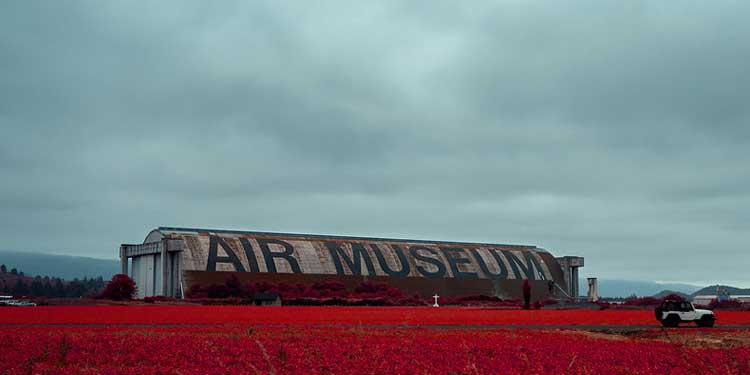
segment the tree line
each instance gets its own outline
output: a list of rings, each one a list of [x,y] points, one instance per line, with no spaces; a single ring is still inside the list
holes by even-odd
[[[15,282],[8,283],[5,278],[0,283],[0,294],[18,296],[45,297],[68,298],[75,298],[94,295],[98,293],[105,287],[106,283],[101,276],[94,278],[85,277],[80,280],[76,278],[71,281],[66,281],[60,278],[51,278],[47,276],[36,276],[29,282],[23,280],[24,272],[20,271],[15,268],[8,271],[7,266],[3,264],[0,267],[0,273],[13,275],[18,277]]]

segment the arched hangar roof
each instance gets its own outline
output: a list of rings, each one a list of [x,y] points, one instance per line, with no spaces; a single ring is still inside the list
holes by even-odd
[[[245,235],[269,237],[279,237],[305,239],[324,240],[361,241],[375,242],[379,241],[411,243],[442,244],[455,246],[458,245],[492,247],[514,247],[532,249],[538,251],[547,252],[546,250],[533,245],[505,244],[473,242],[442,241],[398,238],[372,237],[333,235],[307,234],[297,233],[272,232],[214,229],[173,227],[159,227],[149,232],[143,243],[159,242],[164,238],[174,234],[178,235],[182,234],[203,235]]]

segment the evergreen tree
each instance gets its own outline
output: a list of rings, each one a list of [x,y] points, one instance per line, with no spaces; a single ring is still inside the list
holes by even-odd
[[[7,272],[7,268],[5,264],[1,264],[3,265],[0,265],[0,273],[5,273]]]
[[[130,300],[135,296],[137,289],[135,282],[128,276],[124,274],[118,274],[113,276],[112,280],[107,285],[105,289],[101,294],[101,297],[114,300]]]
[[[108,282],[105,282],[102,276],[98,276],[95,281],[93,291],[97,291],[97,292],[105,288],[107,283]]]
[[[66,296],[75,298],[82,297],[87,294],[87,290],[85,285],[80,281],[78,279],[74,279],[74,280],[68,283],[66,287]]]
[[[61,279],[57,278],[54,282],[54,291],[52,295],[59,298],[64,298],[66,295],[66,289]]]
[[[15,296],[19,296],[28,295],[29,293],[29,288],[20,278],[18,279],[17,279],[16,283],[12,289],[12,294]]]
[[[49,280],[45,280],[44,284],[43,285],[43,296],[48,297],[54,297],[54,292],[55,292],[53,287]]]
[[[17,269],[16,268],[12,268],[10,272],[13,275],[17,275],[18,273]]]
[[[30,294],[35,297],[43,296],[44,292],[44,287],[42,281],[41,283],[41,278],[36,278],[31,282],[30,289]]]

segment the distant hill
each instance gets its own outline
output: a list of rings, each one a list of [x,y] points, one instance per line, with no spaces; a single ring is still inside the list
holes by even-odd
[[[639,281],[608,279],[599,279],[598,284],[600,297],[628,297],[634,294],[638,296],[652,296],[666,290],[674,291],[688,295],[702,288],[696,285],[676,283],[660,283],[649,281]],[[579,294],[586,295],[588,288],[587,282],[584,278],[579,284]]]
[[[670,294],[677,294],[687,299],[691,299],[698,295],[712,295],[716,294],[717,285],[714,285],[702,288],[696,285],[684,284],[666,284],[653,282],[643,281],[607,280],[599,280],[599,293],[601,297],[628,297],[634,294],[640,297],[649,296],[660,298]],[[724,285],[719,285],[723,290],[727,290],[732,295],[750,295],[750,289],[745,289]],[[580,294],[585,295],[587,291],[587,285],[580,285]]]
[[[723,290],[728,291],[730,295],[750,295],[750,288],[746,289],[738,288],[730,286],[722,285],[712,285],[698,290],[691,294],[691,298],[697,295],[716,295],[716,288],[719,287]]]
[[[118,260],[114,260],[72,256],[46,254],[38,253],[12,252],[0,251],[0,264],[5,264],[9,270],[14,267],[23,272],[28,276],[34,276],[38,275],[63,278],[67,280],[71,280],[75,278],[81,279],[85,277],[91,278],[101,276],[106,280],[111,278],[114,274],[119,273],[120,265]]]

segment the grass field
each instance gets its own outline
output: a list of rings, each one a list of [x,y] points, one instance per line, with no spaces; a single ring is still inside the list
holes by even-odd
[[[750,330],[743,329],[653,328],[621,331],[622,326],[655,324],[651,311],[541,310],[537,311],[436,308],[245,307],[237,306],[99,306],[8,308],[0,309],[0,322],[3,333],[0,342],[0,374],[345,374],[675,374],[750,374]],[[612,326],[610,330],[593,332],[585,329],[475,329],[483,325],[587,325]],[[719,312],[719,323],[747,324],[750,320],[749,312]]]
[[[295,306],[273,307],[239,306],[159,305],[137,305],[133,306],[50,306],[5,308],[0,310],[0,324],[194,324],[313,325],[527,325],[657,325],[651,310],[520,310],[468,308],[394,307],[299,307]],[[717,325],[750,325],[750,311],[719,311]]]

